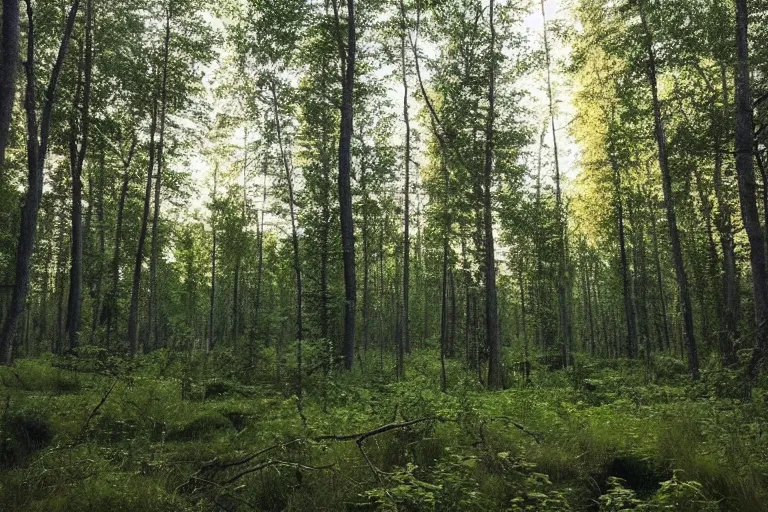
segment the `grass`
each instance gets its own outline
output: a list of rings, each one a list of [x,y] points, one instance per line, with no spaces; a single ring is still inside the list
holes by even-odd
[[[40,358],[0,369],[0,428],[0,509],[9,511],[104,510],[268,510],[459,510],[619,510],[625,498],[644,510],[696,509],[765,511],[768,494],[768,418],[762,388],[745,404],[726,391],[729,377],[716,367],[705,373],[702,384],[688,384],[684,368],[672,359],[660,358],[652,374],[634,362],[584,360],[572,371],[555,371],[534,364],[533,381],[525,386],[514,373],[507,376],[510,390],[486,393],[460,361],[447,361],[449,394],[439,392],[439,364],[432,352],[417,352],[408,360],[408,380],[391,382],[391,360],[372,354],[362,373],[315,372],[305,378],[305,429],[297,413],[296,398],[284,383],[278,382],[274,352],[265,351],[254,369],[227,352],[191,356],[159,351],[130,362],[86,352],[81,358]],[[364,432],[381,425],[427,417],[441,418],[367,438],[360,449],[353,439],[316,439],[321,436]]]

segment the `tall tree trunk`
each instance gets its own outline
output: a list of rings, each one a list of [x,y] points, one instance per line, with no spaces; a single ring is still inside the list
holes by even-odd
[[[250,354],[251,364],[253,364],[253,360],[255,356],[254,351],[255,340],[258,335],[259,323],[261,311],[261,295],[263,276],[263,250],[264,224],[267,196],[267,178],[269,166],[269,153],[265,150],[263,169],[263,193],[261,211],[261,219],[257,229],[257,276],[254,305],[254,315],[250,346]]]
[[[622,284],[624,309],[627,332],[627,354],[630,359],[634,358],[636,354],[637,342],[637,331],[635,310],[630,279],[630,273],[626,247],[625,225],[622,196],[621,172],[615,159],[613,156],[615,152],[613,145],[612,135],[608,136],[612,138],[609,144],[610,162],[612,166],[614,187],[617,228],[619,240],[619,249],[620,269]]]
[[[359,180],[362,198],[362,241],[363,277],[362,324],[363,350],[367,353],[369,341],[369,328],[368,323],[369,319],[370,297],[369,279],[370,275],[369,270],[369,255],[370,251],[369,246],[369,195],[367,189],[367,171],[365,163],[361,163],[359,171]]]
[[[723,255],[722,266],[721,302],[724,306],[723,318],[724,325],[719,338],[719,348],[722,362],[730,365],[733,361],[733,343],[739,336],[738,329],[739,307],[740,302],[737,278],[736,260],[732,221],[732,207],[724,189],[723,178],[723,158],[725,138],[721,124],[716,116],[713,120],[715,126],[715,159],[713,180],[718,209],[715,222],[718,231],[720,244]],[[726,66],[722,65],[721,72],[723,112],[727,113],[729,109],[729,92]]]
[[[568,365],[570,351],[572,347],[572,327],[571,323],[568,287],[567,251],[567,220],[562,198],[561,183],[561,175],[559,163],[559,155],[556,131],[556,120],[551,79],[551,73],[550,52],[544,0],[540,1],[543,24],[543,35],[544,41],[549,111],[553,143],[553,151],[555,171],[555,184],[558,237],[558,303],[560,342],[564,366]]]
[[[63,211],[59,214],[58,223],[58,236],[56,252],[56,281],[54,284],[56,291],[56,321],[53,332],[53,341],[51,345],[51,352],[59,355],[64,344],[64,338],[66,334],[64,330],[64,293],[66,286],[66,275],[65,268],[67,265],[67,251],[66,247],[67,239],[67,229]]]
[[[118,313],[118,297],[119,277],[124,209],[131,177],[130,172],[130,166],[134,155],[137,142],[137,137],[133,134],[130,147],[127,158],[121,157],[123,165],[123,173],[120,194],[118,200],[113,256],[111,264],[111,275],[112,281],[109,296],[106,332],[106,348],[110,347],[113,324],[116,322]]]
[[[98,195],[96,206],[96,212],[98,225],[98,258],[96,282],[94,286],[94,296],[96,303],[94,307],[91,325],[90,341],[93,341],[98,327],[101,321],[104,303],[103,282],[106,258],[106,230],[104,214],[104,190],[105,186],[104,182],[105,172],[105,155],[103,149],[101,150],[99,162]]]
[[[277,139],[285,174],[288,191],[289,209],[293,255],[293,262],[296,280],[296,336],[297,344],[296,387],[298,414],[306,427],[306,420],[303,413],[303,394],[302,377],[303,373],[302,364],[303,335],[302,314],[302,278],[300,252],[295,207],[292,166],[283,144],[279,106],[274,81],[271,88]]]
[[[241,260],[238,254],[236,258],[233,276],[232,316],[232,348],[236,353],[239,333],[239,311],[240,303],[239,294],[240,274]]]
[[[648,303],[647,284],[649,280],[646,261],[646,251],[644,225],[639,218],[631,196],[628,205],[630,222],[632,226],[633,242],[632,240],[635,275],[634,295],[636,299],[635,304],[636,315],[639,320],[638,337],[643,342],[646,364],[650,367],[652,351],[651,343],[650,322],[648,312]]]
[[[155,136],[157,125],[157,100],[153,99],[150,127],[149,158],[142,216],[133,273],[127,334],[130,354],[135,356],[138,352],[138,314],[141,276],[144,258],[144,247],[146,239],[151,197],[153,172],[155,165],[155,153],[156,149]]]
[[[158,348],[162,343],[158,322],[160,302],[158,295],[157,275],[158,255],[160,243],[158,236],[159,221],[161,206],[161,187],[164,162],[164,138],[166,122],[167,104],[167,87],[169,52],[170,36],[171,32],[170,25],[171,17],[170,6],[166,5],[165,31],[163,53],[163,63],[160,99],[160,122],[159,137],[157,149],[157,174],[155,179],[154,200],[154,209],[152,221],[151,248],[149,275],[150,294],[148,315],[149,319],[149,346],[153,349]]]
[[[2,7],[2,26],[0,30],[0,180],[2,180],[4,167],[5,153],[11,122],[15,97],[16,75],[19,58],[20,26],[20,0],[3,0]]]
[[[651,222],[651,234],[655,267],[655,278],[659,296],[659,302],[661,321],[663,329],[663,337],[659,337],[659,350],[662,351],[665,349],[669,350],[671,346],[671,340],[667,310],[666,294],[664,290],[662,273],[661,254],[658,237],[658,229],[656,219],[656,202],[650,192],[646,191],[645,196]],[[648,175],[650,179],[650,173]]]
[[[447,390],[447,384],[445,363],[446,351],[448,322],[447,313],[447,303],[448,269],[449,247],[449,240],[447,230],[443,234],[443,247],[442,270],[441,299],[440,346],[441,382],[441,391],[445,393]]]
[[[240,301],[239,294],[240,272],[242,261],[241,252],[239,249],[236,255],[235,270],[233,278],[233,326],[232,330],[233,342],[233,351],[237,352],[240,327]],[[247,127],[244,130],[244,149],[243,168],[242,172],[243,176],[243,206],[241,214],[241,222],[240,233],[242,235],[246,225],[249,223],[248,201],[248,132]]]
[[[56,288],[56,318],[52,348],[52,352],[56,354],[60,354],[63,348],[65,335],[64,322],[64,298],[66,282],[65,274],[66,276],[65,268],[67,264],[66,235],[66,224],[63,212],[59,214],[58,227],[58,241],[55,290]]]
[[[495,50],[496,42],[494,20],[494,0],[490,0],[489,9],[489,22],[491,35],[490,42],[489,88],[488,96],[489,106],[486,131],[483,202],[483,214],[485,238],[486,317],[487,346],[489,351],[488,384],[489,389],[498,390],[503,388],[503,380],[501,360],[501,349],[499,332],[498,303],[496,283],[495,249],[493,227],[492,200],[492,179],[494,148],[495,86],[496,61]]]
[[[447,356],[450,358],[454,358],[456,354],[457,324],[458,319],[457,314],[457,299],[455,283],[453,266],[449,266],[450,301],[449,332],[447,351]]]
[[[356,284],[353,211],[351,184],[351,141],[353,129],[353,106],[356,51],[356,27],[354,7],[354,0],[346,0],[348,14],[347,19],[347,28],[348,32],[346,50],[341,33],[341,22],[336,1],[333,0],[340,56],[344,74],[342,86],[342,96],[338,159],[339,171],[338,181],[345,290],[344,325],[342,351],[345,369],[351,370],[354,364],[355,346]]]
[[[80,328],[82,313],[83,253],[82,196],[82,172],[88,144],[90,119],[89,109],[90,105],[93,49],[92,38],[92,21],[93,15],[92,0],[87,0],[86,4],[85,51],[84,74],[81,121],[81,141],[79,151],[75,138],[76,123],[74,121],[76,113],[73,113],[71,150],[73,158],[71,167],[72,187],[71,224],[72,224],[70,282],[68,303],[67,328],[70,349],[76,349],[79,344]],[[78,110],[79,90],[75,97],[74,109]]]
[[[525,260],[521,258],[518,271],[518,277],[521,302],[521,323],[523,342],[523,364],[524,366],[523,371],[526,384],[530,381],[530,369],[529,346],[529,341],[527,325],[527,314],[525,296],[526,295],[525,288],[523,267],[525,266]]]
[[[422,297],[422,325],[421,348],[426,347],[426,341],[428,337],[428,327],[429,329],[428,314],[429,310],[428,303],[428,294],[429,290],[427,281],[426,258],[423,244],[421,218],[421,197],[419,194],[419,203],[417,203],[417,219],[419,219],[417,226],[417,236],[418,256],[420,261]]]
[[[212,235],[211,260],[211,277],[209,307],[208,332],[206,347],[206,352],[213,350],[215,345],[215,327],[214,323],[215,317],[215,297],[216,275],[217,251],[217,203],[218,169],[218,163],[216,163],[214,169],[214,174],[211,221]],[[276,364],[279,368],[279,355]]]
[[[409,112],[409,94],[406,67],[406,34],[407,28],[404,4],[401,0],[400,5],[402,18],[401,37],[401,63],[403,90],[403,119],[405,127],[404,172],[404,205],[403,228],[403,328],[402,337],[406,352],[410,352],[409,298],[410,278],[410,171],[411,149],[411,134]]]
[[[48,309],[49,311],[48,301],[50,282],[50,262],[51,258],[47,258],[44,264],[44,269],[42,287],[39,308],[39,327],[37,343],[38,348],[42,345],[42,341],[48,336]],[[53,230],[51,228],[51,236],[47,237],[46,250],[47,254],[53,255],[53,238],[52,234]]]
[[[21,214],[21,222],[16,256],[15,277],[9,311],[0,330],[0,364],[10,364],[12,357],[13,339],[18,321],[24,310],[30,282],[30,272],[31,258],[35,243],[39,208],[42,195],[44,164],[47,151],[52,115],[60,73],[69,43],[79,5],[79,0],[74,0],[70,8],[57,56],[45,94],[45,101],[43,106],[39,136],[36,111],[34,36],[34,27],[31,0],[27,0],[28,31],[26,73],[27,83],[25,98],[25,109],[27,114],[28,134],[27,146],[28,160],[28,188]]]
[[[441,287],[441,308],[440,341],[441,381],[441,390],[445,393],[447,389],[445,367],[445,360],[448,338],[448,271],[450,248],[451,213],[450,202],[450,174],[445,159],[445,155],[443,155],[441,161],[441,168],[443,176],[443,234],[442,232],[443,242],[442,276]]]
[[[748,9],[746,0],[736,0],[737,45],[736,88],[736,120],[735,141],[736,161],[742,217],[750,246],[750,258],[753,281],[753,297],[755,316],[756,338],[755,346],[748,370],[750,385],[754,383],[761,369],[768,350],[768,286],[766,270],[766,255],[763,232],[761,227],[757,209],[753,160],[753,116],[750,79],[748,35]]]
[[[695,380],[699,378],[699,371],[698,350],[695,338],[692,307],[688,287],[688,281],[683,258],[672,187],[671,172],[669,166],[667,150],[667,142],[658,92],[656,57],[653,47],[653,37],[648,26],[644,11],[641,4],[640,14],[646,38],[646,48],[648,59],[648,77],[652,95],[655,135],[658,148],[658,157],[662,178],[665,205],[673,259],[677,278],[680,304],[683,322],[683,332],[688,355],[688,362],[691,379]]]
[[[383,354],[385,346],[385,342],[387,337],[385,327],[385,312],[384,303],[386,295],[384,263],[385,256],[384,241],[384,234],[385,230],[383,224],[379,230],[378,251],[378,265],[379,269],[378,273],[379,279],[379,289],[382,299],[380,302],[378,319],[379,323],[379,329],[380,335],[379,339],[380,359],[383,358]]]
[[[696,165],[694,168],[694,175],[697,191],[701,205],[701,211],[704,222],[704,226],[707,244],[707,266],[708,274],[703,291],[705,297],[710,295],[714,296],[714,303],[713,322],[720,331],[725,323],[722,317],[723,310],[722,297],[714,289],[710,290],[710,286],[714,286],[718,279],[719,273],[719,257],[713,231],[712,213],[713,207],[706,187],[703,181],[701,169]],[[706,321],[703,324],[704,337],[707,337],[709,331]],[[705,304],[702,304],[702,314],[706,319],[711,312],[704,310]]]
[[[587,267],[584,272],[586,309],[588,319],[589,333],[590,337],[589,350],[590,355],[594,357],[595,355],[596,334],[594,322],[594,318],[592,304],[592,293],[591,270],[591,266],[588,258],[587,263]]]
[[[535,191],[535,201],[536,223],[534,235],[535,248],[537,261],[535,273],[536,277],[534,313],[535,327],[535,345],[544,354],[546,350],[543,331],[544,318],[543,320],[544,280],[543,260],[544,248],[544,232],[543,227],[544,215],[542,209],[541,195],[542,189],[542,155],[546,133],[546,123],[543,124],[540,134],[537,157],[537,173]]]

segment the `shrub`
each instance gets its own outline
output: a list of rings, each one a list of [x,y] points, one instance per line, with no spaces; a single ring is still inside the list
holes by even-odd
[[[0,467],[14,467],[24,464],[32,453],[46,446],[51,442],[53,435],[48,419],[35,412],[19,412],[5,417],[0,425]]]
[[[232,428],[232,425],[228,419],[216,412],[210,412],[199,416],[191,421],[180,426],[174,429],[170,429],[166,436],[166,440],[171,441],[189,441],[203,439],[208,439],[220,432]]]

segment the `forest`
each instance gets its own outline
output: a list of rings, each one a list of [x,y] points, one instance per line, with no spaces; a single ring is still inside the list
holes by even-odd
[[[11,512],[102,511],[336,511],[471,512],[768,511],[768,45],[768,0],[3,0],[0,27],[0,510]]]

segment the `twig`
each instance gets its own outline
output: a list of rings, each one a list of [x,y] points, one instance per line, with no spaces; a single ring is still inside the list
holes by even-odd
[[[313,470],[323,470],[333,468],[334,464],[317,467],[270,459],[243,470],[220,483],[198,476],[209,470],[217,472],[229,468],[244,465],[262,455],[277,449],[289,446],[304,440],[302,439],[295,439],[290,441],[278,443],[259,450],[239,459],[224,463],[214,459],[206,463],[197,471],[191,475],[186,483],[182,484],[179,488],[189,484],[194,480],[211,483],[220,486],[228,485],[249,474],[277,465],[294,467],[298,469]],[[443,417],[437,416],[431,416],[399,423],[390,423],[367,431],[343,435],[326,435],[311,437],[310,441],[355,441],[366,463],[378,480],[382,483],[381,472],[373,464],[364,449],[363,444],[367,439],[389,431],[408,428],[418,424],[430,421],[452,421]]]
[[[513,419],[509,417],[505,416],[499,416],[495,417],[489,418],[489,421],[498,420],[508,422],[506,423],[511,424],[520,430],[524,433],[530,436],[534,439],[537,444],[541,444],[541,434],[529,430],[523,425],[517,422]]]
[[[330,464],[322,466],[313,466],[290,462],[277,460],[270,460],[266,462],[242,471],[229,479],[224,481],[221,485],[227,485],[232,483],[246,475],[270,467],[279,465],[280,466],[292,467],[297,469],[301,469],[315,471],[320,471],[333,468],[336,464]]]
[[[429,421],[436,421],[445,422],[451,420],[438,416],[431,416],[417,419],[401,423],[390,423],[368,431],[359,433],[343,435],[326,435],[314,437],[312,440],[317,441],[329,440],[338,441],[347,441],[354,440],[359,443],[370,437],[378,435],[391,430],[407,428],[417,424]]]
[[[219,463],[218,457],[204,464],[196,474],[198,474],[206,469],[214,469],[218,470],[240,465],[247,463],[259,456],[279,448],[284,448],[302,441],[301,439],[295,439],[290,441],[278,443],[252,453],[240,459],[226,463]]]
[[[74,446],[80,442],[86,431],[91,421],[96,415],[100,409],[104,404],[111,393],[115,387],[118,381],[115,379],[112,384],[104,394],[99,402],[91,412],[89,416],[81,428],[78,434],[74,439],[71,446]]]

